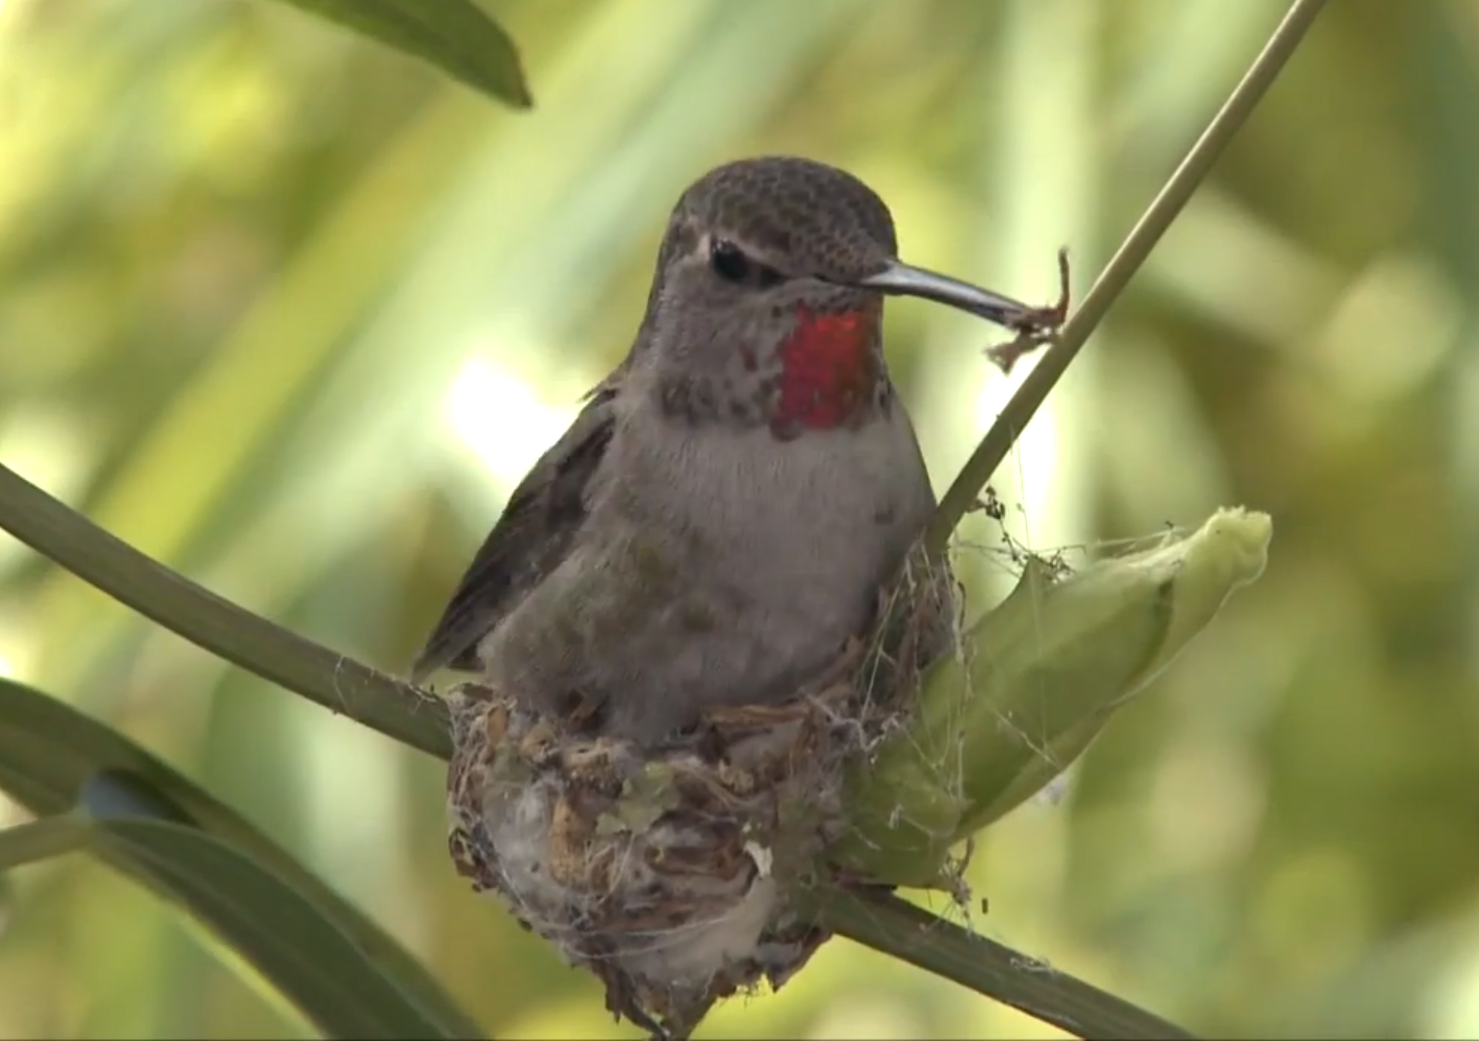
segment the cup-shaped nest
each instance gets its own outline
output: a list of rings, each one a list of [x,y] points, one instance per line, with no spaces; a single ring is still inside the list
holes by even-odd
[[[662,1033],[685,1033],[714,1001],[767,980],[777,988],[803,964],[827,935],[794,914],[787,901],[788,889],[809,879],[840,822],[841,763],[879,730],[849,714],[851,687],[843,683],[779,706],[742,708],[713,713],[688,737],[646,752],[629,741],[571,733],[553,720],[533,714],[488,688],[464,684],[449,696],[456,740],[449,778],[450,848],[455,864],[477,889],[497,892],[520,921],[605,982],[609,1009]]]
[[[922,618],[936,630],[951,619],[930,596],[931,609],[890,615],[897,638],[853,642],[827,671],[785,703],[713,710],[695,727],[657,749],[581,732],[568,721],[533,713],[508,693],[476,684],[462,684],[448,694],[455,744],[449,772],[450,850],[457,868],[479,890],[497,893],[523,925],[556,945],[569,962],[585,966],[606,984],[608,1008],[661,1036],[685,1036],[715,1001],[766,981],[779,988],[828,936],[798,911],[792,898],[827,873],[825,850],[846,827],[842,795],[845,766],[868,753],[902,721],[906,675],[917,676]]]

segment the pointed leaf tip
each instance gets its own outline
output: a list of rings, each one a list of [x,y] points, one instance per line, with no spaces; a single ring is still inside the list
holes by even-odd
[[[428,62],[464,84],[520,109],[532,107],[532,100],[515,43],[498,23],[471,0],[277,0]]]

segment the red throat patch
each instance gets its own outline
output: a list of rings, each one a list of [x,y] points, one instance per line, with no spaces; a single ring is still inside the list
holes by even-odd
[[[878,373],[871,348],[879,316],[876,310],[819,314],[801,305],[797,310],[797,328],[779,350],[782,366],[780,394],[774,421],[785,426],[796,423],[812,429],[829,429],[845,424],[867,401]]]

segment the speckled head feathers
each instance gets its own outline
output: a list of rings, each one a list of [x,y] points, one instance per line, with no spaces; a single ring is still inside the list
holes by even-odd
[[[675,209],[674,222],[742,242],[790,275],[819,275],[848,281],[877,272],[896,254],[897,246],[892,217],[886,205],[869,187],[845,171],[808,159],[786,156],[749,158],[720,166],[701,177],[684,192]]]
[[[730,380],[728,395],[751,400],[756,394],[738,384],[770,385],[777,354],[795,330],[800,308],[811,314],[858,314],[857,334],[864,354],[879,355],[878,330],[882,294],[857,284],[895,264],[896,241],[892,217],[881,198],[853,175],[816,161],[789,155],[742,159],[714,168],[691,184],[676,201],[660,250],[646,312],[630,356],[662,369],[664,383],[686,385],[713,377]]]

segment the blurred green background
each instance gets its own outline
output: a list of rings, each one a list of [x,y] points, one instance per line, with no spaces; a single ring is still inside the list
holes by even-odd
[[[768,151],[801,153],[854,170],[893,206],[905,257],[1036,301],[1053,297],[1055,249],[1070,246],[1080,293],[1242,70],[1282,11],[1280,0],[487,0],[521,48],[538,107],[518,115],[447,81],[429,68],[277,5],[240,0],[0,0],[0,458],[124,539],[250,608],[386,670],[402,672],[505,496],[635,331],[665,212],[686,182],[719,161]],[[1479,2],[1341,0],[1330,5],[1283,77],[1030,429],[996,481],[1012,534],[1038,550],[1146,534],[1234,503],[1270,511],[1277,527],[1269,569],[1092,748],[1059,801],[1032,801],[981,838],[971,879],[991,906],[974,927],[1204,1033],[1290,1036],[1479,1034],[1479,553],[1479,50]],[[239,808],[418,952],[498,1037],[631,1037],[602,1012],[599,988],[454,877],[444,849],[443,766],[254,679],[154,628],[0,535],[0,668],[122,728]],[[90,862],[74,858],[17,873],[0,903],[0,1037],[304,1037],[308,1029],[152,897]],[[706,1037],[1058,1036],[1047,1027],[841,940],[777,996],[729,1003],[702,1028]],[[942,490],[1013,386],[978,355],[991,334],[965,318],[907,300],[890,305],[889,352]],[[965,554],[978,610],[1006,587],[999,554]],[[995,545],[1001,535],[977,517],[966,536]]]

